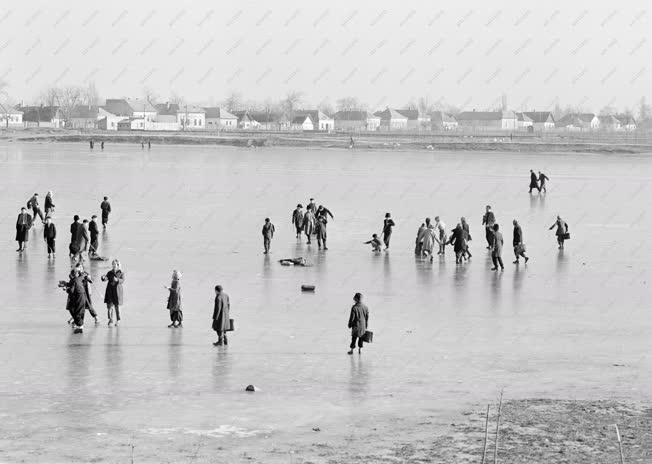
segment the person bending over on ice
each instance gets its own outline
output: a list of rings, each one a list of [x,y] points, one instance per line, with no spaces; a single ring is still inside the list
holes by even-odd
[[[371,244],[372,246],[372,251],[376,252],[380,252],[382,248],[382,244],[380,240],[377,235],[378,234],[373,234],[371,240],[364,242],[364,244]]]
[[[120,321],[120,308],[123,304],[123,287],[122,285],[125,279],[124,271],[122,271],[120,262],[117,258],[112,261],[112,269],[106,274],[101,277],[101,280],[107,282],[105,293],[104,301],[107,307],[108,327],[110,327],[114,324],[117,328]],[[114,321],[114,311],[115,313],[115,324]]]
[[[180,283],[181,273],[176,270],[174,270],[172,274],[172,279],[170,287],[164,286],[169,292],[167,307],[170,313],[171,324],[168,325],[169,328],[173,328],[182,327],[183,316],[182,309],[181,288]]]
[[[264,245],[264,254],[268,254],[270,250],[271,241],[273,237],[275,231],[275,227],[271,222],[269,218],[266,218],[264,224],[262,228],[262,233]]]
[[[367,329],[369,316],[369,312],[367,306],[362,303],[363,298],[361,293],[356,293],[353,298],[355,303],[351,309],[348,326],[351,330],[351,341],[349,353],[347,354],[352,355],[357,341],[358,351],[360,353],[363,346],[363,337]]]
[[[230,302],[229,297],[223,290],[221,285],[215,285],[215,295],[212,327],[218,336],[218,340],[212,344],[216,346],[228,345],[228,340],[226,334],[226,332],[230,330]]]

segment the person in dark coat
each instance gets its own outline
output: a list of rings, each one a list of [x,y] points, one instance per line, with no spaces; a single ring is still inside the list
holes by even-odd
[[[19,248],[15,251],[20,252],[24,251],[24,243],[28,241],[29,235],[29,231],[32,225],[32,217],[27,211],[25,207],[21,207],[21,209],[16,222],[16,234],[15,239],[18,243]]]
[[[83,282],[84,288],[86,295],[86,308],[94,319],[95,325],[99,324],[99,322],[96,311],[94,309],[92,302],[92,294],[91,290],[92,280],[87,272],[83,269],[83,265],[79,262],[77,265],[78,274],[81,276]]]
[[[498,224],[493,224],[493,236],[494,242],[492,248],[492,257],[493,267],[490,269],[496,271],[500,265],[501,270],[504,270],[504,265],[502,259],[502,250],[504,242],[502,234],[499,230]]]
[[[264,245],[264,254],[268,254],[270,250],[271,241],[273,237],[275,231],[275,227],[271,222],[269,218],[266,218],[264,224],[262,228],[262,232]]]
[[[465,250],[463,254],[463,258],[467,260],[472,257],[469,248],[469,244],[468,242],[472,240],[469,225],[466,220],[465,217],[461,217],[460,223],[464,232]]]
[[[44,239],[47,245],[48,257],[55,255],[56,247],[55,243],[56,241],[56,227],[49,216],[46,216],[45,223],[43,231]]]
[[[417,235],[415,241],[415,255],[417,256],[421,256],[422,252],[423,244],[423,237],[425,233],[426,227],[425,223],[422,223],[418,230]]]
[[[385,245],[385,250],[389,249],[390,241],[393,230],[395,223],[391,217],[391,213],[386,213],[385,216],[382,235],[383,235],[383,241]]]
[[[109,220],[109,215],[112,211],[110,202],[109,201],[107,196],[104,196],[103,200],[101,204],[102,224],[103,228],[106,228],[106,226]]]
[[[53,202],[53,193],[52,191],[48,191],[45,198],[44,207],[45,215],[48,216],[52,216],[54,213],[55,204]]]
[[[526,264],[530,258],[525,255],[525,245],[523,242],[523,236],[522,229],[520,225],[515,218],[513,221],[513,246],[515,258],[514,264],[519,264],[519,258],[523,257]]]
[[[81,228],[83,227],[79,220],[79,216],[75,214],[73,223],[70,226],[70,232],[71,236],[69,248],[70,256],[73,257],[77,255],[80,251],[78,247],[79,246],[80,238],[82,233]]]
[[[304,216],[302,204],[298,204],[296,208],[293,212],[291,220],[295,228],[296,232],[296,238],[300,238],[302,232],[303,226],[303,218]]]
[[[120,308],[123,304],[123,283],[125,279],[125,275],[121,268],[120,260],[114,259],[112,262],[112,269],[102,276],[101,280],[107,282],[105,293],[104,302],[107,307],[108,326],[110,327],[114,324],[117,328],[120,321]],[[115,313],[115,324],[114,321],[114,311]]]
[[[311,237],[315,230],[316,220],[314,213],[311,209],[307,209],[303,217],[303,231],[307,238],[307,244],[311,244]]]
[[[529,193],[531,194],[533,189],[537,189],[539,192],[540,190],[537,176],[532,169],[531,171],[530,169],[530,178]]]
[[[352,306],[348,323],[348,326],[351,330],[351,341],[349,353],[347,354],[352,355],[357,341],[358,351],[360,353],[363,346],[363,338],[368,326],[369,312],[367,306],[362,303],[363,298],[361,293],[356,293],[354,296],[354,300],[355,304]]]
[[[27,207],[32,209],[33,215],[33,219],[36,219],[37,215],[38,215],[42,222],[43,224],[44,222],[44,216],[42,211],[38,202],[38,193],[34,193],[34,195],[29,199],[27,203]]]
[[[316,214],[317,210],[317,206],[314,200],[314,198],[310,198],[309,202],[306,208],[306,211],[310,211],[314,214]]]
[[[74,320],[73,327],[75,333],[83,333],[84,318],[85,312],[88,305],[87,298],[87,293],[84,284],[84,278],[79,271],[80,270],[75,269],[74,276],[71,280],[67,289],[70,296],[68,303],[68,307]]]
[[[540,191],[544,191],[542,192],[547,193],[546,187],[546,183],[549,179],[545,174],[540,171],[538,172],[539,190]]]
[[[462,262],[464,254],[467,249],[464,229],[463,229],[461,224],[458,223],[451,233],[448,243],[453,245],[456,258],[456,263],[458,264]]]
[[[183,317],[181,295],[181,288],[180,283],[181,273],[176,270],[174,270],[172,274],[172,281],[170,287],[164,286],[169,292],[167,307],[170,313],[171,324],[167,326],[170,328],[182,327]]]
[[[226,334],[226,332],[230,330],[230,302],[229,297],[223,290],[221,285],[215,285],[215,291],[214,310],[212,320],[212,329],[218,334],[218,340],[213,343],[215,346],[228,345],[228,340]]]
[[[99,247],[98,241],[99,231],[96,221],[97,216],[92,214],[91,220],[89,224],[90,242],[89,255],[93,256],[97,256],[97,251]]]
[[[332,220],[334,217],[331,211],[327,208],[321,205],[319,205],[315,214],[317,218],[320,216],[325,216],[323,217],[330,216]]]
[[[323,250],[328,250],[326,243],[327,239],[327,218],[325,214],[320,214],[316,219],[316,233],[318,245],[318,248],[322,248],[323,245]]]
[[[554,224],[548,229],[551,230],[556,227],[555,236],[556,234],[559,249],[562,250],[564,249],[564,242],[566,239],[568,232],[568,226],[566,222],[562,220],[560,216],[558,216]]]
[[[482,223],[485,227],[485,235],[488,246],[487,247],[488,250],[491,250],[494,242],[493,231],[493,227],[496,221],[494,213],[493,213],[490,205],[486,205],[486,212],[483,217]]]

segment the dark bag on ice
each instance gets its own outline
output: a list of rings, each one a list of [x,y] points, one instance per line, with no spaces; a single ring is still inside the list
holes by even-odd
[[[562,237],[565,240],[569,240],[570,238],[570,234],[571,233],[567,232],[563,234]]]
[[[370,343],[374,342],[373,341],[373,332],[369,331],[365,331],[365,332],[362,337],[363,342]]]
[[[229,319],[229,329],[226,331],[233,331],[235,330],[234,323],[234,319]]]

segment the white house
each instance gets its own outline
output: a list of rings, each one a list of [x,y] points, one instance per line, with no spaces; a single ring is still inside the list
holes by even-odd
[[[219,107],[204,107],[205,113],[206,129],[211,130],[232,130],[237,129],[238,121],[238,117]]]
[[[418,110],[406,109],[399,109],[396,111],[407,118],[407,130],[431,130],[431,117],[428,115],[422,113]]]
[[[535,131],[541,131],[550,130],[555,128],[555,121],[553,116],[551,112],[532,111],[522,113],[526,115],[533,121],[533,127]]]
[[[556,122],[556,127],[571,130],[597,130],[600,126],[600,119],[593,113],[569,113]]]
[[[617,131],[621,129],[621,124],[620,120],[613,115],[602,115],[598,117],[600,124],[600,130],[609,131]]]
[[[98,120],[98,128],[102,130],[106,130],[117,131],[119,122],[126,118],[123,116],[119,116],[109,112],[104,107],[99,107],[97,116]]]
[[[515,130],[517,127],[517,121],[516,114],[512,111],[497,111],[489,112],[472,110],[472,111],[462,112],[455,116],[460,128],[470,128],[476,130]]]
[[[373,114],[380,118],[380,130],[390,131],[401,130],[406,130],[408,127],[408,118],[397,111],[388,107],[383,111],[379,111]]]
[[[314,125],[314,130],[324,131],[331,132],[334,128],[334,119],[328,116],[321,111],[317,110],[299,110],[294,112],[295,116],[310,116],[311,119]]]
[[[334,121],[335,129],[343,131],[377,131],[380,126],[380,117],[374,115],[367,111],[359,110],[353,110],[349,111],[339,111],[334,114]]]
[[[181,130],[202,130],[206,129],[205,112],[203,108],[193,105],[188,105],[184,104],[179,106],[177,113],[177,120],[180,126]]]
[[[237,111],[232,114],[237,115],[238,121],[238,128],[247,130],[256,129],[260,127],[260,123],[247,111]]]
[[[534,124],[533,120],[529,116],[522,112],[516,112],[516,125],[517,129],[524,130],[534,130]]]
[[[637,126],[636,122],[633,116],[625,114],[619,114],[615,117],[619,119],[621,126],[621,130],[628,131],[632,131],[636,130]]]
[[[2,104],[4,105],[0,105],[0,127],[2,128],[23,127],[23,112],[11,106]]]
[[[152,103],[145,99],[137,98],[129,98],[125,100],[131,109],[131,116],[137,118],[143,118],[145,121],[145,127],[147,127],[147,123],[153,122],[156,118],[157,114],[157,110]]]
[[[308,115],[303,115],[301,116],[296,116],[292,121],[291,126],[291,130],[295,130],[310,131],[314,130],[315,126],[310,116]]]

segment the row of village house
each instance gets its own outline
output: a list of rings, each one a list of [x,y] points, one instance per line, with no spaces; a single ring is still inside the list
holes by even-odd
[[[345,131],[407,131],[432,130],[443,131],[463,129],[480,130],[531,131],[536,132],[557,129],[584,131],[588,130],[631,131],[636,129],[636,122],[633,117],[626,115],[599,116],[592,113],[571,113],[555,121],[551,112],[475,111],[462,112],[454,115],[439,111],[424,114],[416,110],[390,109],[371,113],[367,111],[338,111],[332,117],[318,110],[296,110],[289,119],[281,113],[245,111],[231,113],[220,107],[204,107],[166,103],[153,104],[143,99],[107,99],[105,105],[99,106],[77,105],[65,121],[58,107],[26,106],[4,109],[0,115],[0,127],[42,127],[128,131],[229,130],[241,129],[246,130]]]

